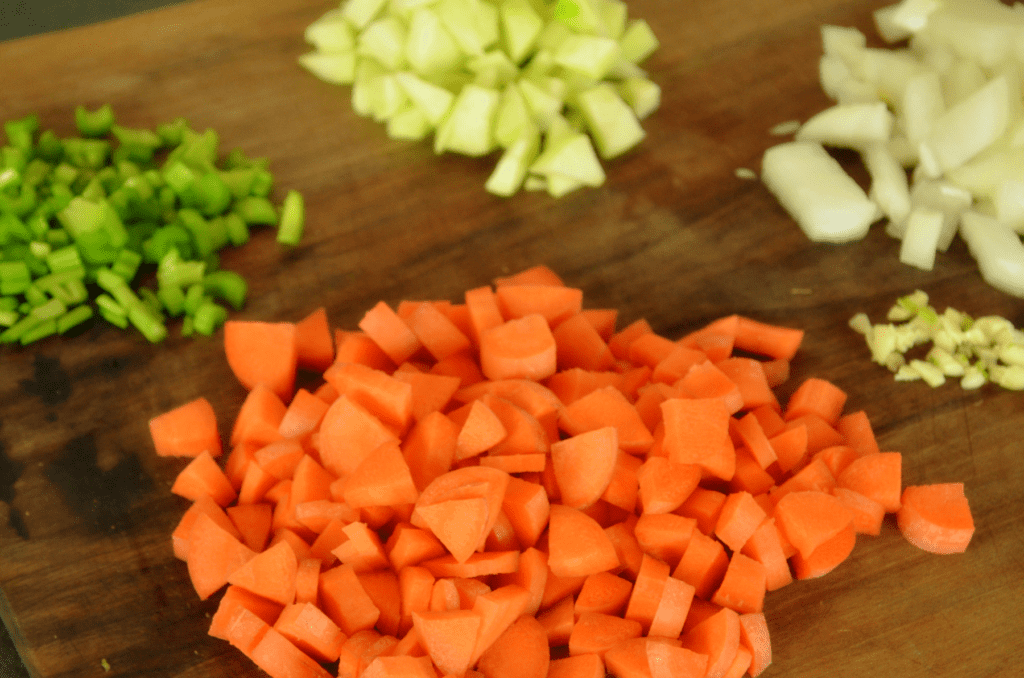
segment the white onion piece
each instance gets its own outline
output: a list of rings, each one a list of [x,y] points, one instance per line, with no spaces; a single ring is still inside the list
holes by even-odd
[[[983,279],[992,286],[1014,296],[1024,297],[1024,246],[1019,235],[1012,229],[994,219],[981,214],[970,209],[961,218],[960,231],[978,265]]]
[[[908,217],[905,231],[902,241],[899,256],[900,262],[925,270],[933,270],[939,236],[942,230],[944,216],[942,212],[932,209],[920,207],[912,211]]]
[[[892,132],[894,117],[883,101],[874,103],[837,104],[813,116],[802,125],[795,135],[797,141],[815,142],[826,146],[856,149],[862,149],[870,145],[884,143],[890,138]]]

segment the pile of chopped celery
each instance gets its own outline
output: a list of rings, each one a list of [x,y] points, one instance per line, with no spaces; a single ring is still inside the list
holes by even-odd
[[[351,101],[356,114],[384,123],[391,138],[421,140],[433,134],[433,150],[480,157],[499,150],[501,155],[484,188],[493,194],[508,197],[521,189],[546,191],[555,198],[585,186],[600,186],[606,178],[600,161],[615,158],[638,145],[646,135],[639,122],[659,107],[661,90],[639,66],[660,44],[644,19],[628,19],[626,2],[619,0],[345,0],[306,29],[305,38],[315,49],[299,58],[300,63],[324,82],[352,86]]]
[[[872,324],[865,313],[857,313],[849,322],[851,328],[865,336],[873,361],[888,368],[898,381],[922,380],[934,388],[943,385],[947,377],[959,379],[962,389],[976,389],[990,381],[1006,389],[1024,390],[1024,334],[1005,318],[997,316],[973,317],[950,307],[940,314],[929,303],[928,295],[919,289],[911,294],[899,298],[888,314],[886,323]],[[906,359],[908,352],[915,347],[929,344],[929,348],[923,358]]]
[[[278,242],[295,245],[301,236],[304,220],[302,195],[290,190],[279,210],[271,201],[272,178],[265,159],[250,159],[237,149],[218,159],[219,137],[214,131],[196,132],[182,117],[151,130],[119,126],[109,105],[92,111],[80,106],[74,111],[78,137],[60,138],[50,130],[41,131],[37,114],[4,123],[8,143],[0,153],[0,343],[28,343],[55,334],[64,334],[97,314],[120,329],[131,325],[152,342],[162,341],[168,334],[166,319],[182,317],[181,334],[211,335],[227,318],[228,308],[241,309],[248,287],[239,274],[218,268],[218,251],[227,245],[240,246],[249,240],[251,226],[276,225]],[[148,269],[156,271],[155,289],[138,283]]]

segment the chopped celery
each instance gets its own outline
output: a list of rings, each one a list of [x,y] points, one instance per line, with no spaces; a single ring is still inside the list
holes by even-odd
[[[79,136],[60,138],[51,130],[40,130],[39,116],[31,115],[4,123],[8,143],[0,152],[0,343],[26,343],[54,334],[63,334],[97,314],[118,328],[133,326],[151,342],[161,341],[167,334],[164,318],[185,315],[182,335],[212,333],[225,322],[229,308],[241,309],[248,291],[244,279],[236,273],[217,270],[220,248],[245,244],[250,239],[250,227],[275,224],[282,243],[296,244],[303,233],[302,195],[290,191],[280,209],[270,200],[274,182],[266,158],[251,158],[236,148],[218,162],[220,138],[214,130],[194,131],[183,117],[149,129],[119,125],[109,105],[90,110],[80,105],[73,113]],[[154,288],[134,283],[156,270]]]

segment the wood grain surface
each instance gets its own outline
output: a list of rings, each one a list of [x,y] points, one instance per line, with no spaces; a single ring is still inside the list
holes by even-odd
[[[111,103],[123,125],[151,127],[180,115],[220,134],[222,146],[269,158],[280,198],[288,187],[305,193],[307,234],[294,250],[276,245],[271,232],[259,232],[245,248],[223,252],[223,265],[248,277],[251,299],[237,318],[293,321],[322,304],[334,325],[350,329],[376,300],[452,299],[499,276],[543,262],[583,291],[586,306],[618,308],[621,325],[643,316],[660,332],[674,337],[731,312],[807,330],[784,395],[805,376],[825,377],[849,392],[848,409],[867,411],[883,449],[903,452],[905,484],[964,481],[978,529],[965,555],[932,556],[903,541],[890,518],[879,537],[860,539],[851,558],[830,575],[769,593],[765,606],[775,654],[768,678],[895,676],[902,678],[985,678],[1020,675],[1024,652],[1019,611],[1024,608],[1024,459],[1021,454],[1023,396],[988,386],[976,391],[894,382],[888,372],[871,363],[862,340],[845,323],[858,310],[878,321],[896,297],[920,287],[937,305],[1024,322],[1023,303],[985,286],[959,240],[927,273],[897,263],[898,244],[876,226],[864,241],[842,247],[810,243],[758,182],[736,178],[736,167],[757,169],[775,123],[808,117],[829,104],[816,82],[822,23],[855,26],[874,36],[870,12],[886,3],[875,0],[630,0],[630,14],[647,18],[663,46],[645,65],[663,90],[662,108],[643,124],[649,136],[637,150],[606,165],[607,184],[556,200],[531,192],[500,200],[482,190],[494,160],[433,155],[429,144],[388,140],[382,126],[352,114],[348,89],[321,83],[297,66],[303,28],[334,4],[317,0],[200,0],[80,29],[0,43],[0,117],[6,120],[37,111],[44,127],[71,134],[73,106]],[[0,350],[0,608],[32,676],[71,678],[91,676],[216,677],[260,675],[247,659],[205,632],[216,601],[198,602],[183,565],[172,557],[169,535],[186,505],[168,490],[183,462],[155,457],[146,427],[149,417],[203,394],[229,423],[245,395],[224,361],[218,338],[179,339],[150,346],[139,335],[96,323],[78,336]],[[863,180],[853,156],[839,156]]]

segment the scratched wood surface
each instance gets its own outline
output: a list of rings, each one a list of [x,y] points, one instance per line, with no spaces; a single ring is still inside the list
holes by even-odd
[[[178,116],[219,132],[222,146],[269,158],[280,198],[287,187],[306,195],[308,231],[300,246],[285,250],[263,231],[242,249],[223,253],[223,265],[248,277],[251,299],[238,318],[293,321],[322,304],[336,327],[351,328],[376,300],[459,298],[464,290],[544,262],[585,293],[586,306],[620,309],[620,326],[643,316],[661,333],[674,337],[730,312],[806,329],[807,336],[782,396],[805,376],[829,378],[849,393],[848,410],[867,410],[883,448],[904,453],[904,483],[964,481],[978,529],[965,555],[935,557],[909,546],[888,519],[879,538],[860,538],[852,557],[828,577],[795,584],[766,597],[775,661],[765,676],[855,678],[870,675],[973,678],[1018,675],[1024,654],[1019,613],[1024,604],[1023,475],[1020,448],[1024,403],[1019,393],[897,383],[869,360],[861,339],[845,323],[858,310],[879,319],[896,296],[921,287],[937,305],[1024,322],[1021,302],[986,287],[959,241],[926,273],[898,264],[897,244],[876,227],[864,241],[843,247],[810,244],[759,183],[736,178],[736,167],[757,169],[774,123],[807,117],[828,105],[815,79],[822,23],[856,26],[873,36],[871,12],[885,3],[874,0],[701,0],[632,0],[630,14],[647,18],[663,45],[646,65],[663,90],[663,107],[644,124],[648,136],[641,148],[607,165],[607,184],[557,200],[535,193],[497,200],[482,189],[494,160],[434,155],[428,144],[391,141],[380,125],[352,114],[346,89],[320,83],[297,66],[303,28],[333,5],[316,0],[198,1],[75,30],[0,43],[0,117],[6,120],[37,111],[44,126],[70,135],[73,106],[112,103],[123,125],[150,127]],[[259,675],[246,659],[205,633],[215,601],[199,603],[168,539],[186,504],[167,491],[182,462],[154,457],[146,426],[148,418],[201,394],[211,400],[222,422],[229,422],[244,397],[223,359],[217,339],[170,339],[157,346],[98,322],[77,336],[0,350],[0,611],[32,676],[72,678],[98,676],[209,677]],[[839,156],[857,174],[853,157]]]

